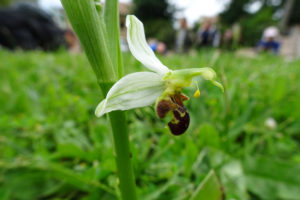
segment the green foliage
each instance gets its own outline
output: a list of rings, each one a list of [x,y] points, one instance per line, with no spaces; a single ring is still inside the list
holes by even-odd
[[[134,10],[135,15],[142,21],[152,20],[155,19],[163,19],[170,20],[173,18],[173,14],[172,10],[168,9],[169,7],[169,5],[167,1],[165,0],[158,1],[146,0],[134,0],[135,9]]]
[[[220,14],[222,23],[229,25],[235,23],[236,21],[237,20],[245,16],[247,16],[247,12],[244,10],[244,6],[251,1],[249,0],[232,0],[224,11]]]
[[[294,2],[291,13],[289,21],[289,25],[295,25],[299,24],[300,20],[299,10],[300,8],[300,1],[294,0]]]
[[[134,0],[134,13],[143,23],[145,27],[146,38],[155,38],[166,43],[169,47],[174,44],[175,35],[175,31],[172,24],[173,16],[175,11],[173,7],[169,4],[167,0],[154,1],[152,0]]]
[[[201,97],[185,102],[191,118],[191,126],[184,135],[178,137],[171,135],[165,126],[169,119],[159,120],[155,115],[154,108],[150,107],[128,111],[128,123],[130,130],[132,159],[140,199],[150,200],[155,199],[161,200],[170,199],[181,200],[190,199],[210,171],[214,169],[220,183],[224,190],[226,199],[295,199],[299,196],[300,162],[299,140],[300,136],[300,60],[289,61],[269,55],[262,55],[255,58],[242,58],[229,53],[221,54],[208,51],[193,55],[178,55],[162,57],[163,63],[173,68],[213,66],[226,89],[222,96],[219,89],[201,79],[198,80],[201,93]],[[97,119],[94,115],[94,110],[97,104],[102,98],[94,75],[84,55],[70,55],[66,52],[49,53],[37,52],[8,52],[1,50],[0,55],[0,94],[0,199],[105,199],[110,200],[119,198],[118,182],[110,132],[105,118]],[[124,54],[125,73],[146,70],[130,54]],[[278,126],[272,127],[265,126],[265,120],[270,117],[276,120]],[[196,89],[187,87],[184,92],[191,97]]]
[[[220,184],[214,171],[210,171],[203,181],[199,186],[195,192],[192,196],[191,200],[199,200],[203,199],[218,200],[222,200],[223,198],[223,194],[222,187]]]
[[[0,0],[0,6],[6,6],[16,4],[17,3],[21,3],[25,1],[23,0]],[[36,3],[39,1],[37,0],[26,0],[26,2],[32,3]]]
[[[219,133],[216,129],[215,127],[208,123],[204,123],[200,126],[199,131],[199,143],[200,143],[202,147],[209,146],[217,148],[219,148],[220,144],[220,138]]]
[[[294,165],[290,163],[262,158],[255,159],[249,159],[244,163],[244,167],[246,175],[247,184],[250,191],[260,196],[264,199],[298,199],[300,195],[300,177],[295,175],[300,172],[300,165]]]
[[[235,23],[240,23],[242,30],[242,40],[243,44],[251,46],[255,45],[261,37],[263,30],[267,27],[271,25],[276,25],[279,19],[274,18],[275,13],[282,11],[284,5],[284,1],[280,0],[276,3],[275,1],[263,0],[254,1],[250,0],[232,0],[224,11],[220,14],[221,18],[221,22],[223,26],[227,27],[232,25]],[[248,12],[246,8],[253,4],[253,3],[261,2],[261,8],[257,11],[253,13]]]
[[[12,1],[10,0],[0,0],[0,6],[5,6],[10,5]]]
[[[243,17],[240,21],[242,28],[242,39],[244,44],[247,45],[256,45],[259,40],[262,36],[262,34],[265,28],[272,25],[276,25],[276,21],[272,20],[273,13],[272,9],[268,8],[266,8],[257,13],[251,15],[251,16],[244,18]]]

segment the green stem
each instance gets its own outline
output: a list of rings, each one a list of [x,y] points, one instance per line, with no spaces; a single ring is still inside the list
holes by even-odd
[[[108,83],[116,81],[116,77],[114,68],[108,49],[108,40],[105,34],[106,27],[101,23],[97,9],[94,0],[61,0],[63,6],[75,32],[80,40],[81,44],[90,63],[96,75],[99,82],[103,82]]]
[[[113,63],[116,67],[118,78],[119,80],[123,75],[123,64],[121,51],[120,46],[120,37],[119,8],[119,4],[118,0],[109,0],[105,2],[104,15],[104,20],[106,25],[107,35],[110,41],[108,46],[110,52],[111,58],[117,58],[112,60]]]
[[[127,125],[125,116],[124,112],[118,111],[109,113],[109,117],[113,134],[116,162],[118,171],[118,175],[120,183],[120,188],[123,200],[136,200],[137,198],[136,189],[135,191],[136,186],[135,181],[133,169],[131,162],[131,155],[129,145],[129,137]]]
[[[109,114],[109,118],[113,135],[114,146],[119,180],[120,184],[120,189],[123,200],[133,200],[137,199],[135,179],[133,170],[131,162],[131,156],[129,144],[129,136],[128,129],[124,112],[116,111]],[[119,4],[118,0],[108,0],[105,2],[104,15],[104,21],[105,23],[107,36],[109,41],[108,46],[109,53],[112,59],[113,64],[117,72],[118,80],[123,76],[123,64],[121,51],[120,46],[120,40],[119,17]]]
[[[117,173],[119,178],[121,195],[123,200],[137,200],[136,187],[134,173],[131,161],[131,155],[129,141],[129,137],[128,128],[124,112],[120,111],[114,111],[107,114],[110,122],[111,128],[113,135],[114,148],[115,152],[115,157],[117,168]],[[100,84],[100,87],[104,89],[107,94],[109,89],[113,84]]]
[[[118,74],[118,78],[122,77],[122,60],[120,48],[119,31],[119,25],[118,0],[108,0],[105,10],[105,16],[103,16],[102,8],[98,0],[61,0],[70,21],[79,38],[91,65],[92,66],[97,77],[98,83],[102,91],[104,97],[117,79],[115,72]],[[123,200],[136,200],[137,198],[135,187],[136,188],[133,170],[130,158],[129,139],[128,129],[124,112],[116,111],[108,115],[112,131],[116,158],[116,162],[120,186],[121,195]]]

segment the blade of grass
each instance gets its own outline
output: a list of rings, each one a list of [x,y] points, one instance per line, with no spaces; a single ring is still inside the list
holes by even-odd
[[[222,188],[214,171],[212,169],[198,187],[192,196],[191,200],[222,200],[224,196],[223,197],[223,193]]]

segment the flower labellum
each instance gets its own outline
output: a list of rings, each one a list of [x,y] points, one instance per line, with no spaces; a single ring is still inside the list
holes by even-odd
[[[159,118],[164,118],[171,110],[172,114],[172,119],[168,124],[169,128],[174,135],[180,135],[184,133],[187,129],[189,125],[190,120],[189,115],[184,106],[183,103],[184,100],[189,100],[187,99],[189,98],[182,94],[177,94],[173,96],[168,100],[164,100],[164,99],[159,101],[156,106],[156,112]]]
[[[223,86],[219,83],[215,81],[216,75],[213,69],[209,68],[194,68],[178,70],[171,70],[160,62],[146,42],[143,24],[134,15],[128,15],[126,18],[127,34],[127,39],[130,51],[136,59],[153,72],[136,72],[125,76],[115,83],[109,91],[105,99],[100,102],[96,109],[95,113],[97,117],[100,117],[106,113],[116,110],[127,110],[151,105],[155,103],[156,113],[160,119],[164,118],[169,114],[172,116],[168,126],[172,134],[177,135],[183,134],[188,128],[190,120],[189,114],[184,106],[183,101],[190,99],[181,93],[182,88],[191,86],[194,77],[201,76],[205,79],[210,81],[215,85],[219,87],[223,90]],[[200,91],[197,84],[197,90],[194,95],[195,99],[200,96]]]

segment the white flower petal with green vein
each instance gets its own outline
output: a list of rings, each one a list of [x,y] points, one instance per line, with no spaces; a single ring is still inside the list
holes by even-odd
[[[134,108],[142,107],[151,105],[151,104],[155,103],[156,99],[160,96],[165,89],[166,88],[165,84],[162,80],[160,75],[152,72],[137,72],[125,76],[115,83],[112,87],[107,94],[106,98],[102,101],[100,103],[97,107],[95,113],[97,117],[101,117],[102,115],[111,111],[118,110],[128,110]]]
[[[144,30],[143,23],[136,18],[135,16],[131,15],[127,15],[126,19],[127,35],[127,39],[129,47],[130,50],[134,57],[138,60],[150,70],[155,72],[159,74],[164,74],[170,71],[166,66],[161,63],[155,55],[151,48],[149,46],[146,41]]]

